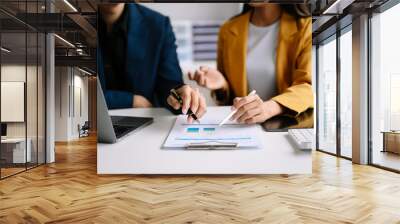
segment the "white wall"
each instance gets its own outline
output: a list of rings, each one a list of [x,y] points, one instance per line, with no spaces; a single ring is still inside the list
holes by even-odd
[[[27,101],[28,107],[27,109],[29,113],[27,113],[28,127],[28,138],[30,133],[36,132],[36,123],[37,117],[36,113],[31,112],[36,110],[37,105],[36,92],[36,88],[32,88],[32,86],[36,87],[36,79],[31,78],[31,74],[36,75],[36,67],[32,66],[25,67],[25,65],[11,64],[7,65],[1,65],[1,81],[5,81],[5,82],[9,81],[26,82],[25,77],[26,79],[26,70],[28,73],[28,83],[30,88],[27,88]],[[7,129],[7,133],[8,137],[25,137],[25,130],[26,122],[8,122]],[[1,108],[1,110],[7,110],[7,108]]]
[[[139,3],[152,9],[170,17],[172,21],[173,20],[186,20],[199,21],[222,20],[224,21],[230,18],[236,14],[240,12],[240,3]]]
[[[74,84],[74,96],[71,96],[73,97],[75,106],[74,105],[74,110],[72,122],[72,134],[73,138],[75,138],[79,137],[79,133],[77,128],[78,124],[82,126],[85,122],[86,121],[88,121],[88,79],[86,76],[82,76],[82,75],[79,71],[75,70],[74,81],[73,86]]]
[[[18,81],[25,82],[25,75],[26,71],[25,70],[25,66],[19,65],[2,65],[1,68],[1,80],[4,81]],[[24,137],[25,135],[25,123],[23,122],[17,122],[15,123],[8,123],[7,126],[7,136],[10,137]],[[1,110],[5,110],[7,108],[1,108]]]
[[[83,76],[82,73],[75,69],[68,67],[56,67],[56,75],[55,108],[55,124],[56,128],[55,139],[57,141],[69,141],[79,138],[78,125],[83,125],[88,119],[88,78]],[[82,114],[80,113],[79,106],[81,105]]]
[[[68,109],[69,105],[68,102],[69,98],[68,91],[69,80],[68,71],[69,71],[67,67],[56,67],[55,70],[55,141],[68,141],[68,134],[69,130],[68,119],[69,114]]]
[[[28,139],[30,139],[33,161],[35,161],[36,163],[37,153],[39,154],[38,158],[40,163],[44,163],[45,143],[44,139],[45,131],[44,104],[44,75],[42,72],[42,67],[38,66],[25,66],[25,64],[6,64],[1,66],[1,81],[22,82],[26,83],[26,105],[21,108],[22,112],[27,114],[27,120],[23,122],[7,122],[7,137],[12,138],[24,138],[26,134]],[[12,109],[10,108],[1,108],[2,111]],[[1,97],[7,97],[6,95]]]

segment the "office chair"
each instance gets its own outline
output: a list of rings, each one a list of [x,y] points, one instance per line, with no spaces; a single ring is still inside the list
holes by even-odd
[[[88,137],[89,135],[90,126],[89,121],[85,121],[85,122],[82,126],[81,128],[79,124],[78,125],[79,138],[84,137]]]

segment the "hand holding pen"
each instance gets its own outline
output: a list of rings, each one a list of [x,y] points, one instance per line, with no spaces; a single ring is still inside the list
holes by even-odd
[[[248,96],[242,97],[236,97],[233,101],[233,108],[232,106],[233,113],[230,119],[239,123],[246,124],[250,124],[261,123],[271,118],[284,112],[285,108],[276,102],[272,99],[264,101],[257,95],[255,91],[252,91]]]
[[[205,114],[206,110],[206,105],[205,98],[199,93],[198,89],[194,89],[188,85],[184,85],[176,89],[171,89],[171,95],[167,99],[168,104],[176,110],[181,109],[183,114],[188,114],[188,123],[195,121],[199,122],[198,118],[199,119]]]

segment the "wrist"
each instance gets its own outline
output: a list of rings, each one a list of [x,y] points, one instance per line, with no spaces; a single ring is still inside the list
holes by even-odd
[[[188,84],[182,83],[178,85],[173,88],[175,90],[177,90],[185,86],[186,85]]]
[[[228,100],[229,94],[229,86],[225,79],[224,81],[225,81],[221,88],[214,89],[212,92],[212,93],[217,101],[220,103],[218,104],[225,104],[224,102]]]
[[[229,90],[229,85],[226,79],[223,77],[223,82],[221,86],[220,87],[220,88],[215,89],[218,91],[224,91],[224,92]]]
[[[269,100],[265,102],[264,102],[263,106],[264,106],[266,113],[267,111],[268,117],[273,117],[282,114],[284,111],[284,109],[280,104],[273,100]]]

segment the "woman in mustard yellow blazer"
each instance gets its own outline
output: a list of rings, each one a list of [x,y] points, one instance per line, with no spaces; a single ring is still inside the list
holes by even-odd
[[[311,83],[312,78],[311,73],[312,60],[311,56],[312,46],[312,33],[311,28],[312,24],[307,7],[288,6],[264,3],[250,3],[245,5],[243,13],[227,21],[220,29],[218,44],[217,70],[203,66],[193,73],[189,73],[189,78],[196,81],[199,85],[211,89],[216,99],[223,104],[229,104],[233,102],[232,110],[238,109],[232,119],[242,123],[259,123],[279,114],[286,113],[297,115],[313,107],[313,95]],[[247,96],[252,89],[256,90],[257,94]]]

